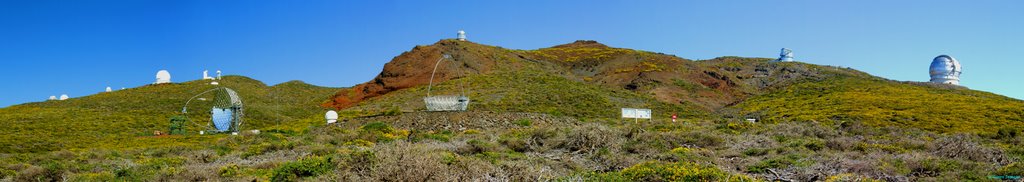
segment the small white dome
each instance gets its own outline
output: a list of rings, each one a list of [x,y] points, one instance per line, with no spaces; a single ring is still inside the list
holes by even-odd
[[[57,100],[57,97],[55,96],[51,96],[53,95],[49,96],[48,100]]]
[[[59,98],[59,100],[65,100],[69,99],[69,96],[66,94],[62,94]]]
[[[156,75],[156,80],[155,84],[170,83],[171,81],[171,76],[169,72],[165,70],[159,70]]]
[[[112,92],[112,88],[110,87],[106,87],[105,92]]]
[[[466,41],[466,36],[465,31],[461,30],[460,29],[457,33],[457,39],[461,41]]]
[[[338,118],[338,115],[336,111],[332,110],[328,111],[327,111],[325,115],[325,119],[326,119],[328,124],[336,122]]]

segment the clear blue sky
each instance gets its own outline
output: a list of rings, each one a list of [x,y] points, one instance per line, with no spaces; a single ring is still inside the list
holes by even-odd
[[[44,1],[0,1],[0,83],[3,87],[0,106],[45,100],[50,95],[68,94],[73,97],[95,94],[107,87],[137,87],[153,82],[156,70],[169,69],[175,82],[199,79],[204,69],[252,77],[271,85],[291,80],[300,80],[317,85],[338,87],[349,86],[371,80],[392,57],[417,45],[430,44],[445,38],[452,38],[459,29],[467,30],[470,41],[516,49],[536,49],[583,39],[597,40],[608,45],[667,53],[690,59],[707,59],[721,56],[776,57],[781,46],[794,49],[797,60],[809,63],[850,67],[893,80],[928,81],[927,68],[932,58],[941,54],[953,55],[963,63],[962,84],[971,88],[1024,99],[1024,84],[1021,80],[1024,48],[1024,1],[709,1],[701,2],[679,1],[433,1],[269,1],[235,0],[156,1],[140,0],[112,1]]]

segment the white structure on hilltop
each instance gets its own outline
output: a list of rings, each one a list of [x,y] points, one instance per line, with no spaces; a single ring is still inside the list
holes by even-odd
[[[52,95],[50,96],[49,96],[48,100],[57,100],[57,97]]]
[[[221,79],[221,72],[222,71],[218,70],[216,72],[216,79],[219,80]]]
[[[208,74],[208,70],[204,70],[203,73],[203,80],[213,80],[214,78],[209,76]]]
[[[220,84],[216,81],[213,81],[209,84],[212,85],[218,85]]]
[[[461,30],[460,29],[457,33],[457,40],[462,41],[466,41],[466,38],[465,31]]]
[[[171,83],[171,76],[168,71],[164,70],[159,70],[156,75],[156,80],[154,84],[160,84],[167,83]]]
[[[338,115],[336,111],[332,110],[330,110],[326,112],[325,117],[327,124],[329,124],[336,123],[338,119]]]
[[[794,61],[793,57],[794,58],[792,50],[786,48],[782,48],[780,52],[780,57],[775,61],[778,62],[790,62]]]
[[[65,100],[69,99],[69,96],[66,94],[62,94],[59,98],[59,100]]]
[[[961,75],[962,71],[960,63],[954,58],[950,56],[946,55],[940,55],[935,57],[931,63],[929,72],[931,77],[930,81],[934,83],[948,84],[955,85],[959,85],[959,76]]]
[[[112,88],[108,86],[108,87],[105,88],[105,92],[112,92]]]

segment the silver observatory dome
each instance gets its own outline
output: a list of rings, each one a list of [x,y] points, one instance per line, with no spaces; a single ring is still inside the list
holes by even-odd
[[[929,72],[931,77],[930,81],[936,83],[959,85],[959,77],[962,71],[960,63],[954,58],[950,56],[946,55],[941,55],[934,58],[930,66],[930,70]]]

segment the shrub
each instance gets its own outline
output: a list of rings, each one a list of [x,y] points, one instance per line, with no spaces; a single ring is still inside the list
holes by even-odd
[[[983,162],[987,162],[999,164],[1003,164],[1010,160],[1005,155],[1002,149],[982,145],[978,141],[979,138],[964,134],[957,134],[959,135],[948,136],[940,138],[935,144],[934,153],[939,156]]]
[[[605,148],[615,151],[618,151],[619,147],[625,142],[622,137],[623,135],[620,131],[598,123],[587,123],[580,127],[572,128],[566,136],[566,140],[562,147],[572,151],[578,151],[590,153],[594,152],[598,149]]]
[[[372,147],[376,144],[375,143],[368,141],[360,139],[356,139],[356,140],[349,141],[344,143],[343,145],[356,146],[368,147]]]
[[[705,165],[689,162],[683,162],[667,163],[655,161],[649,161],[632,166],[617,173],[612,173],[609,175],[596,175],[594,177],[603,179],[594,179],[600,181],[620,179],[625,179],[633,181],[755,181],[751,178],[743,175],[735,174],[730,174],[712,166]]]
[[[760,156],[768,154],[770,150],[769,149],[757,148],[752,148],[744,151],[743,152],[744,155],[749,156]]]
[[[234,177],[240,174],[240,167],[234,164],[227,164],[229,165],[222,166],[218,171],[218,175],[222,177]]]
[[[763,173],[768,172],[768,169],[779,169],[787,167],[791,165],[795,164],[800,157],[796,155],[788,155],[784,156],[781,156],[764,160],[756,164],[747,167],[747,172],[758,173]]]
[[[522,127],[526,127],[531,126],[532,122],[531,120],[523,118],[524,119],[519,119],[514,121],[513,123],[517,125]]]
[[[360,130],[370,132],[374,132],[389,133],[394,132],[394,129],[389,125],[385,123],[381,122],[372,122],[363,125],[359,128]]]
[[[296,161],[285,163],[273,171],[271,178],[272,181],[297,181],[299,178],[316,176],[330,172],[334,170],[335,164],[332,157],[309,157]]]

